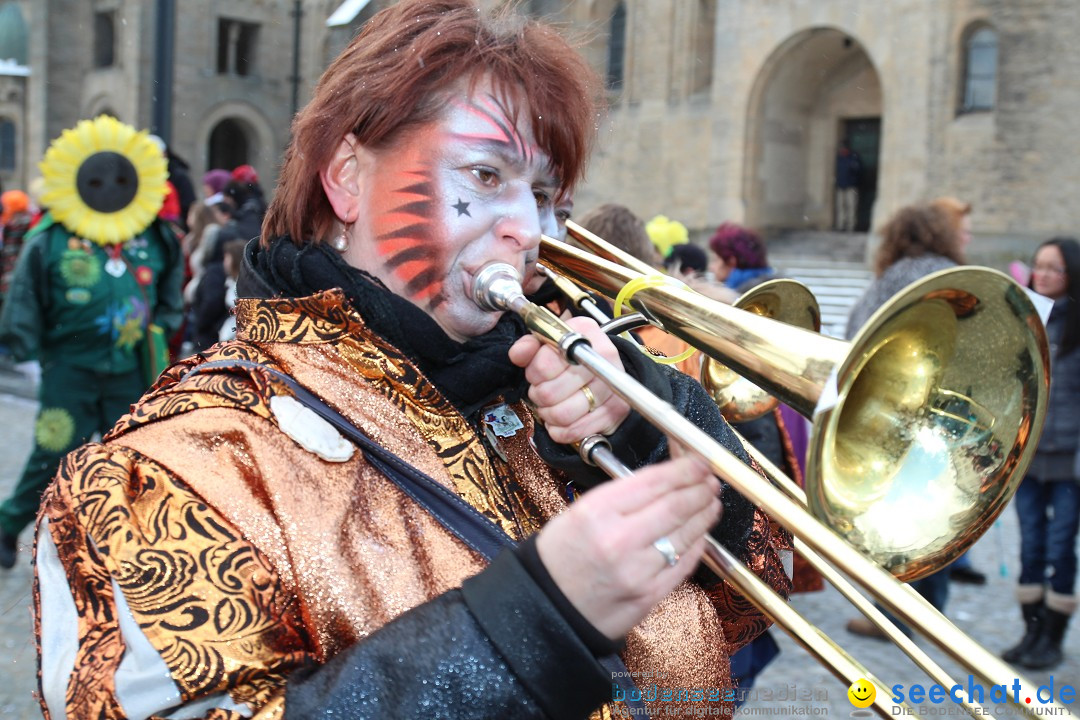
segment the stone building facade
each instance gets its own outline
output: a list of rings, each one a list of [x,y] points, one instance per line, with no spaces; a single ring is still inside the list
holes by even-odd
[[[343,0],[129,0],[8,0],[7,5],[18,5],[29,25],[29,74],[20,123],[20,163],[6,181],[23,186],[37,174],[36,163],[52,140],[79,120],[107,113],[137,127],[151,129],[168,141],[171,149],[189,163],[194,179],[210,167],[233,167],[247,162],[255,167],[268,188],[272,188],[295,110],[305,102],[324,67],[383,2],[351,3],[359,8],[339,26],[327,27],[327,21]],[[171,35],[173,47],[171,62],[162,59],[159,17],[167,17],[163,26]],[[159,94],[161,62],[168,62],[172,93]],[[0,94],[0,117],[6,111]]]
[[[862,228],[875,227],[904,204],[947,194],[973,202],[973,227],[985,250],[1029,251],[1032,239],[1080,232],[1080,205],[1072,200],[1080,188],[1080,169],[1072,160],[1080,149],[1080,136],[1069,128],[1080,106],[1080,50],[1072,40],[1080,27],[1080,4],[1053,0],[729,0],[581,0],[550,9],[576,26],[593,28],[592,54],[599,67],[610,69],[613,59],[603,53],[613,45],[625,47],[620,81],[609,90],[610,114],[588,183],[579,196],[579,208],[605,201],[622,201],[644,217],[663,212],[702,234],[728,219],[765,229],[827,229],[833,226],[834,155],[845,137],[863,152]]]
[[[1071,161],[1080,149],[1080,136],[1069,127],[1080,104],[1080,47],[1072,40],[1080,27],[1080,3],[1049,0],[520,0],[521,10],[554,19],[586,35],[585,54],[608,79],[610,108],[590,173],[576,200],[582,210],[604,201],[624,202],[645,218],[660,212],[682,221],[700,236],[727,219],[768,230],[829,229],[833,223],[834,157],[841,140],[850,139],[863,158],[860,226],[874,227],[901,205],[947,193],[973,202],[975,235],[1007,243],[1080,230],[1080,166]],[[33,161],[62,129],[102,111],[144,128],[154,125],[157,12],[174,5],[170,146],[191,163],[195,177],[209,166],[251,162],[270,186],[288,136],[290,119],[327,63],[374,11],[391,0],[10,0],[29,21],[29,78],[1,78],[0,116],[21,104],[19,166],[2,179],[19,183],[34,176]],[[343,23],[330,28],[326,22],[336,12]]]

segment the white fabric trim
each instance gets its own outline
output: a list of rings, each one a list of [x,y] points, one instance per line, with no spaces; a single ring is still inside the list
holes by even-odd
[[[215,707],[234,711],[245,717],[250,717],[252,712],[246,705],[236,704],[225,692],[192,701],[179,707],[181,700],[180,691],[167,666],[134,619],[119,585],[113,579],[112,584],[116,600],[116,610],[120,629],[125,645],[125,652],[115,678],[117,697],[128,720],[143,720],[154,715],[180,720],[199,718]],[[169,714],[162,711],[173,707],[178,708]]]
[[[244,717],[251,717],[253,713],[248,706],[234,702],[225,692],[195,700],[182,706],[179,688],[172,678],[167,666],[134,619],[120,586],[113,579],[112,584],[119,627],[126,648],[115,677],[116,695],[128,720],[144,720],[153,715],[178,720],[191,720],[203,717],[210,709],[219,708],[232,711]],[[78,649],[78,614],[65,571],[61,563],[46,520],[42,520],[38,533],[36,568],[40,591],[42,693],[51,717],[55,720],[66,720],[66,696]]]
[[[41,640],[41,687],[44,700],[50,715],[55,720],[66,720],[66,698],[67,688],[75,663],[78,646],[78,616],[65,571],[59,559],[57,550],[48,528],[48,521],[43,518],[38,529],[35,569],[39,585]]]

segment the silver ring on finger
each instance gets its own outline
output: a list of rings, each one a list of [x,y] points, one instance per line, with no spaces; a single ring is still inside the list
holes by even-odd
[[[680,556],[676,551],[674,546],[670,539],[666,536],[662,536],[653,543],[653,547],[663,556],[666,563],[669,567],[673,567],[678,563]]]

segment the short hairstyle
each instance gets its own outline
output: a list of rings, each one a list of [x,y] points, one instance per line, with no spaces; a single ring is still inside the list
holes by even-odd
[[[582,227],[636,258],[650,264],[656,256],[649,236],[646,230],[644,221],[623,205],[608,203],[597,207],[581,216],[577,222]]]
[[[708,266],[708,260],[706,252],[700,246],[690,243],[684,243],[673,247],[668,256],[663,262],[666,269],[676,269],[683,272],[692,271],[698,273],[704,273]]]
[[[405,130],[436,120],[449,99],[449,92],[465,80],[471,87],[489,77],[497,93],[519,101],[515,106],[516,116],[529,117],[536,142],[551,159],[564,191],[571,189],[583,173],[598,124],[602,82],[578,52],[550,27],[530,19],[509,5],[493,12],[481,10],[470,0],[404,0],[376,14],[322,75],[307,106],[296,115],[275,196],[263,223],[263,243],[286,233],[297,243],[322,242],[333,235],[337,220],[321,185],[320,173],[329,163],[341,140],[351,132],[369,150],[390,148]]]
[[[709,242],[710,249],[728,264],[734,262],[735,267],[741,269],[751,269],[764,268],[768,266],[766,245],[756,232],[740,225],[728,222],[720,225]]]
[[[876,253],[874,267],[875,274],[880,276],[892,265],[903,258],[918,257],[928,254],[936,254],[950,259],[960,265],[965,262],[960,244],[959,226],[953,222],[950,212],[934,204],[906,206],[897,211],[881,229],[881,242]]]

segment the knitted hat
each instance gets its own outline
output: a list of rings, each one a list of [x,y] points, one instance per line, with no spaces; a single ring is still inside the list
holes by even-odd
[[[232,177],[229,171],[222,169],[213,169],[206,172],[202,177],[202,184],[211,188],[213,194],[221,193],[225,186]]]
[[[257,184],[259,180],[256,170],[250,164],[246,164],[236,167],[231,174],[232,179],[238,182],[248,184]]]

